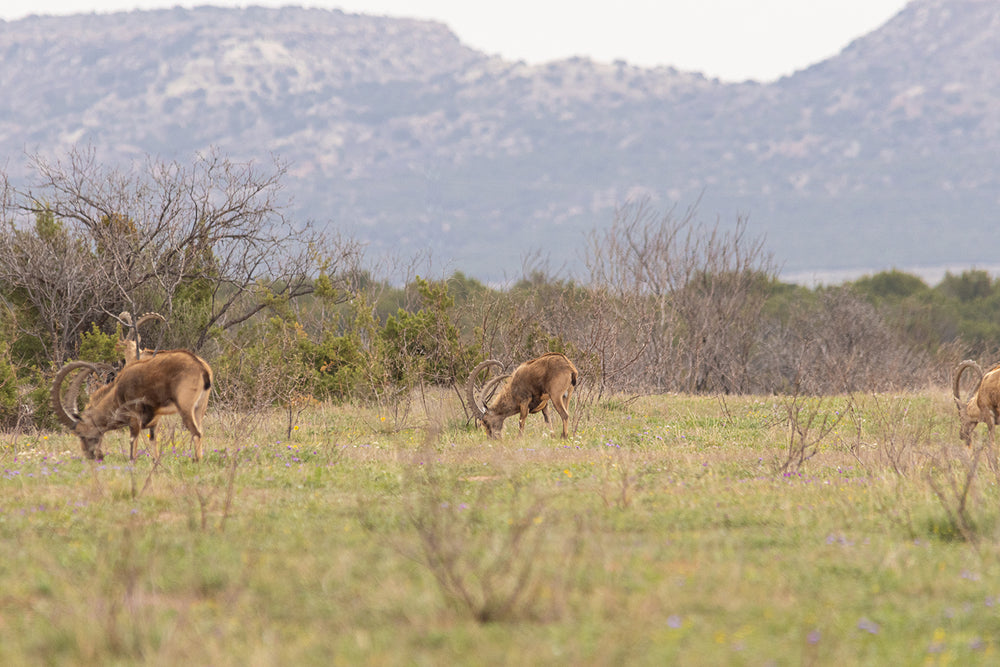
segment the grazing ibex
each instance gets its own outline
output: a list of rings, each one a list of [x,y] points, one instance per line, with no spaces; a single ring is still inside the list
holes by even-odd
[[[549,423],[547,407],[550,400],[562,419],[562,438],[568,438],[568,402],[578,377],[578,370],[567,357],[558,353],[550,353],[526,362],[516,368],[490,405],[485,404],[489,401],[489,394],[506,376],[489,381],[483,391],[484,400],[482,406],[475,396],[474,387],[475,380],[479,373],[491,366],[504,367],[498,360],[488,360],[480,363],[471,373],[467,385],[467,401],[477,420],[481,421],[489,437],[500,437],[505,419],[515,414],[520,416],[520,430],[522,434],[528,414],[542,411],[545,422]]]
[[[979,422],[986,422],[990,444],[995,443],[995,426],[1000,420],[1000,364],[993,366],[984,374],[980,366],[975,361],[965,360],[956,367],[953,379],[953,393],[961,421],[960,436],[967,446],[971,446],[972,433]],[[960,396],[959,384],[963,372],[971,367],[979,376],[976,386],[964,404]]]
[[[116,343],[117,352],[122,355],[126,364],[141,358],[148,358],[156,355],[156,350],[141,349],[141,340],[138,332],[140,327],[147,322],[154,320],[167,321],[163,316],[155,312],[144,313],[133,325],[131,314],[127,311],[123,311],[118,317],[119,321],[128,329],[127,335]]]
[[[75,377],[66,399],[73,404],[68,411],[63,401],[62,386],[70,372],[82,368],[84,373],[100,374],[108,367],[81,361],[67,363],[56,375],[51,392],[52,407],[58,419],[80,437],[83,452],[88,458],[102,460],[101,441],[106,432],[127,426],[131,429],[130,459],[135,460],[137,441],[143,429],[150,428],[150,438],[155,448],[155,426],[160,416],[178,412],[185,427],[192,435],[196,461],[203,457],[202,434],[202,421],[206,411],[212,382],[212,372],[207,362],[188,350],[171,350],[157,353],[154,357],[134,361],[124,367],[113,381],[97,390],[81,414],[76,411],[76,396],[82,383]]]

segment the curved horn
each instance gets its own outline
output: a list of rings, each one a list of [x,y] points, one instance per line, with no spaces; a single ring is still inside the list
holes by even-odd
[[[90,373],[100,373],[100,368],[97,364],[81,361],[67,363],[61,368],[54,378],[51,393],[52,408],[58,420],[67,427],[74,428],[79,419],[74,408],[72,414],[67,411],[61,396],[62,385],[69,373],[80,368],[86,368],[88,373],[83,373],[84,377]],[[71,390],[78,394],[83,380],[74,378]],[[77,395],[74,395],[74,402]]]
[[[983,383],[983,369],[974,361],[967,359],[955,367],[955,375],[952,381],[952,392],[955,396],[955,407],[957,407],[960,415],[964,415],[968,404],[979,390],[979,386]],[[958,383],[962,378],[962,374],[968,368],[973,369],[979,376],[974,389],[969,393],[969,397],[963,401],[959,393]]]
[[[474,385],[476,377],[485,369],[492,366],[502,369],[504,365],[496,360],[491,359],[479,363],[473,370],[468,378],[466,390],[469,407],[474,410],[474,414],[477,419],[481,419],[485,414],[485,406],[481,406],[475,397],[474,390]]]
[[[100,375],[113,374],[115,370],[114,366],[104,363],[93,364],[86,372],[78,373],[73,377],[65,394],[63,403],[75,407],[77,404],[77,400],[84,383],[91,374]]]
[[[960,380],[963,373],[966,369],[971,368],[978,374],[978,379],[974,388],[965,402],[966,404],[976,392],[981,384],[984,376],[982,369],[977,362],[970,360],[964,360],[955,368],[953,379],[953,393],[956,403],[961,411],[963,406],[963,402],[960,396]]]
[[[116,318],[126,333],[125,340],[133,340],[135,328],[131,314],[129,311],[122,311]]]
[[[136,329],[149,321],[158,320],[162,322],[166,322],[166,318],[158,313],[154,312],[148,312],[139,317],[135,324]]]
[[[68,405],[75,411],[77,404],[77,400],[82,389],[84,382],[88,376],[92,374],[92,368],[86,371],[74,375],[64,396],[63,405]]]
[[[504,374],[491,379],[485,384],[480,394],[480,397],[484,406],[487,406],[501,382],[511,377],[511,374]]]

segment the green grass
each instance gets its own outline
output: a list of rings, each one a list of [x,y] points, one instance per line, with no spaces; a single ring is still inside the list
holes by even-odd
[[[969,455],[957,440],[957,419],[944,391],[916,395],[840,397],[809,401],[799,414],[846,415],[804,464],[778,473],[789,454],[788,398],[656,396],[580,408],[579,429],[568,442],[549,437],[537,415],[519,439],[514,418],[500,442],[466,428],[449,396],[415,412],[415,427],[391,434],[376,411],[328,406],[303,413],[290,441],[282,414],[256,421],[209,411],[206,461],[192,463],[188,436],[178,429],[158,465],[146,456],[129,466],[125,431],[108,435],[104,463],[84,461],[74,438],[64,433],[0,437],[0,664],[637,664],[662,665],[994,664],[1000,650],[1000,501],[997,473],[983,460],[964,511],[965,527],[957,526],[951,481],[963,481]]]

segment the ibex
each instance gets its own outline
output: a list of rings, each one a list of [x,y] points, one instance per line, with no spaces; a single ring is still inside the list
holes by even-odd
[[[123,311],[118,317],[119,321],[128,329],[127,335],[116,343],[117,352],[122,355],[126,363],[142,358],[149,358],[156,354],[155,350],[142,349],[139,333],[139,328],[145,323],[154,320],[167,321],[162,315],[152,312],[144,314],[133,324],[131,314],[127,311]]]
[[[961,421],[960,436],[967,446],[971,446],[972,433],[979,422],[986,422],[990,443],[995,444],[995,427],[1000,419],[1000,364],[993,366],[984,374],[980,366],[975,361],[965,360],[956,367],[953,379],[953,393]],[[970,368],[975,370],[979,377],[976,387],[964,403],[960,397],[959,383],[963,372]]]
[[[212,372],[207,362],[188,350],[161,351],[153,357],[134,361],[124,367],[113,381],[97,390],[82,413],[76,413],[76,395],[81,384],[80,378],[74,378],[67,400],[71,400],[72,408],[68,411],[62,398],[62,386],[69,373],[77,369],[84,369],[84,373],[100,374],[108,367],[81,361],[67,363],[56,375],[51,392],[52,407],[58,419],[80,438],[84,455],[91,459],[103,460],[101,441],[106,432],[127,426],[131,429],[130,459],[135,460],[137,441],[143,429],[149,428],[151,442],[156,448],[155,427],[160,416],[178,412],[185,427],[192,434],[195,461],[203,458],[202,421],[206,411],[212,382]]]
[[[541,411],[549,424],[547,407],[550,400],[562,419],[562,438],[568,438],[568,402],[578,377],[578,370],[566,356],[558,353],[550,353],[526,362],[517,367],[489,405],[489,395],[499,382],[508,377],[495,378],[487,383],[483,392],[484,400],[482,406],[476,397],[474,390],[475,378],[485,369],[492,366],[503,368],[503,364],[495,360],[489,360],[479,363],[469,376],[467,387],[467,400],[477,420],[481,421],[489,437],[500,438],[504,421],[515,413],[520,415],[519,433],[523,433],[525,421],[529,414]]]

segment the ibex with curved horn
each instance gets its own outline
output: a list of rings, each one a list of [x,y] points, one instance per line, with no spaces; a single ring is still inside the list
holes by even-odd
[[[971,446],[972,433],[979,422],[984,422],[987,426],[989,439],[991,444],[995,443],[995,426],[1000,420],[1000,364],[994,366],[984,373],[976,361],[964,360],[956,367],[953,378],[953,393],[961,421],[960,436],[967,446]],[[973,369],[979,376],[976,386],[964,404],[960,396],[959,384],[962,374],[967,369]]]
[[[479,363],[469,376],[467,387],[467,399],[476,419],[482,423],[489,437],[500,437],[505,419],[515,414],[520,416],[519,432],[523,433],[526,418],[530,413],[541,412],[549,424],[547,408],[550,401],[562,419],[562,438],[568,438],[568,401],[578,378],[578,370],[564,354],[549,353],[519,365],[488,406],[489,396],[499,383],[509,376],[503,376],[489,380],[482,393],[484,398],[482,405],[475,395],[474,386],[476,377],[485,369],[491,367],[503,368],[503,364],[495,360],[489,360]]]
[[[129,330],[126,336],[117,342],[116,349],[123,357],[126,364],[143,358],[150,358],[156,354],[156,350],[142,349],[139,329],[144,324],[153,320],[165,322],[165,317],[155,312],[149,312],[142,315],[133,324],[131,314],[127,311],[123,311],[118,317],[119,321]]]
[[[212,382],[212,371],[207,362],[188,350],[172,350],[158,353],[154,357],[134,361],[124,367],[113,381],[97,390],[81,414],[76,411],[76,395],[82,383],[81,378],[74,378],[66,399],[73,404],[69,411],[63,401],[62,386],[71,371],[82,369],[84,373],[101,374],[107,366],[80,361],[67,363],[56,375],[51,391],[52,407],[57,418],[80,438],[83,451],[88,458],[102,460],[101,441],[106,432],[127,426],[131,430],[130,459],[135,460],[137,441],[143,429],[149,428],[151,442],[156,448],[155,427],[160,416],[178,412],[185,427],[192,434],[195,461],[203,457],[202,434],[202,421],[206,411]]]

